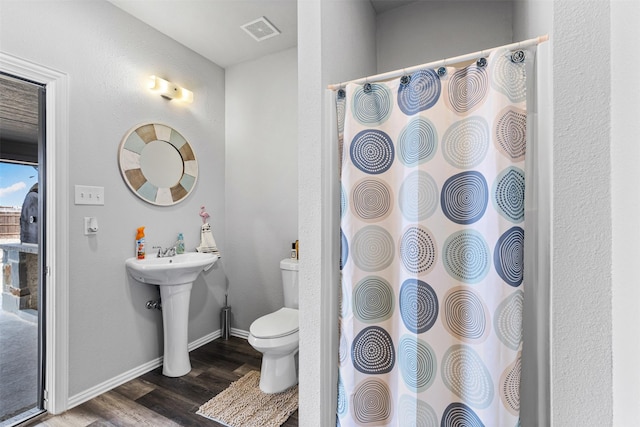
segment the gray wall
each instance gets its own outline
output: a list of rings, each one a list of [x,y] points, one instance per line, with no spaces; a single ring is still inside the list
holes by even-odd
[[[297,150],[298,146],[297,49],[294,48],[227,68],[225,86],[226,136],[225,179],[226,187],[227,249],[222,260],[229,279],[229,302],[233,312],[232,327],[248,332],[251,322],[258,317],[277,310],[284,305],[279,260],[290,257],[291,243],[298,238],[298,173]]]
[[[508,1],[419,1],[378,15],[376,35],[377,47],[377,71],[380,73],[430,62],[498,46],[512,42],[512,3]]]
[[[1,1],[0,6],[0,50],[69,74],[69,189],[71,196],[75,184],[105,187],[105,206],[75,206],[70,196],[69,215],[69,395],[73,396],[162,355],[162,321],[160,312],[145,309],[144,302],[159,295],[154,287],[137,283],[125,271],[124,260],[132,256],[136,227],[146,225],[147,245],[171,245],[179,232],[183,232],[189,250],[198,245],[200,221],[198,214],[201,205],[206,205],[219,248],[225,250],[224,172],[224,70],[136,20],[109,3],[101,1],[26,2]],[[125,133],[136,124],[155,120],[175,127],[190,143],[199,159],[200,175],[195,190],[183,203],[170,207],[155,207],[135,197],[122,181],[117,160],[118,146]],[[190,309],[189,342],[219,330],[219,309],[222,304],[224,278],[220,267],[208,271],[194,283]],[[194,91],[195,102],[186,106],[164,100],[146,89],[146,78],[152,74],[159,74]],[[84,216],[97,216],[100,232],[92,237],[83,236],[82,223]]]
[[[610,4],[608,0],[582,1],[556,0],[553,6],[553,85],[554,103],[553,147],[552,292],[551,338],[552,342],[552,420],[555,425],[612,425],[612,307],[611,302],[612,278],[611,129],[611,76],[610,72],[611,40]]]
[[[640,56],[627,54],[635,49],[640,38],[640,1],[617,1],[611,3],[611,130],[612,246],[613,259],[612,270],[612,315],[613,334],[612,338],[613,368],[613,425],[635,425],[640,418],[640,370],[637,365],[640,358],[640,324],[637,320],[638,304],[640,300],[640,289],[637,285],[638,242],[640,238],[640,193],[637,186],[640,181],[640,170],[637,166],[637,160],[640,156],[640,145],[637,138],[640,133],[640,85],[631,83],[637,79],[637,70],[640,66]]]
[[[551,35],[553,28],[553,6],[554,2],[551,0],[513,0],[513,27],[514,41],[524,40],[545,34]]]

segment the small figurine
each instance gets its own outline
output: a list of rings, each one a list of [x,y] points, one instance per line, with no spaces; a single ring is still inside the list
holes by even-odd
[[[207,219],[211,216],[205,211],[205,206],[201,206],[201,209],[199,214],[202,219],[203,223],[203,224],[207,223]]]
[[[195,249],[199,252],[204,252],[219,253],[213,235],[211,231],[211,227],[207,220],[210,216],[205,210],[205,206],[201,206],[201,209],[199,215],[202,218],[203,224],[201,227],[201,240],[200,245]]]

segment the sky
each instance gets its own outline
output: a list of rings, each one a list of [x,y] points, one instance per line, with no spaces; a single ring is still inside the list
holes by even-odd
[[[0,162],[0,206],[21,207],[25,197],[30,188],[38,181],[38,175],[37,171],[33,166],[16,164],[10,163]]]

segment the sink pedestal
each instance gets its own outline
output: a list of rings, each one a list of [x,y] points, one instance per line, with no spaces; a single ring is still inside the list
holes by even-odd
[[[125,265],[130,275],[139,282],[159,286],[162,304],[164,351],[163,374],[170,377],[178,377],[187,374],[191,369],[188,351],[188,328],[190,295],[193,283],[202,272],[210,269],[219,258],[219,254],[198,252],[180,254],[170,257],[159,258],[153,257],[143,259],[129,258],[125,261]]]
[[[192,283],[172,286],[159,286],[162,305],[164,346],[163,375],[171,377],[179,377],[187,374],[191,369],[188,348],[188,329],[189,307],[190,295],[192,287]]]

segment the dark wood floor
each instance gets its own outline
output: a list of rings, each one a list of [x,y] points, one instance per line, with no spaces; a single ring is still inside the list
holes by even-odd
[[[190,352],[192,371],[181,378],[171,378],[163,376],[161,367],[156,369],[57,416],[48,415],[31,423],[29,427],[83,427],[140,426],[222,426],[195,413],[200,406],[251,370],[260,371],[261,354],[253,349],[245,339],[233,337],[226,341],[218,339]],[[283,426],[298,426],[298,412],[296,411]]]

